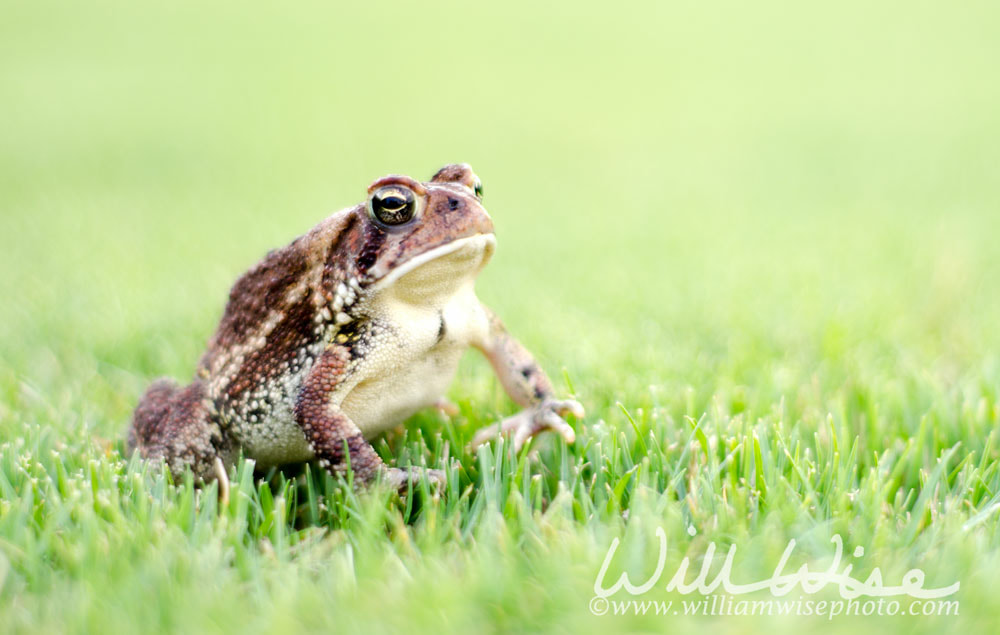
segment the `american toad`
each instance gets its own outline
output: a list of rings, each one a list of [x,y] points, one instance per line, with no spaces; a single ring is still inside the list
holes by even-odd
[[[556,400],[550,381],[531,355],[475,296],[474,280],[495,250],[494,222],[483,207],[481,182],[466,164],[445,166],[426,184],[404,176],[384,176],[369,187],[366,201],[329,217],[284,248],[274,250],[234,283],[222,319],[200,362],[193,382],[184,387],[164,378],[153,383],[138,404],[129,433],[129,446],[149,459],[163,459],[174,472],[190,467],[200,479],[225,478],[224,466],[232,463],[240,451],[262,467],[316,460],[327,470],[343,474],[350,468],[362,484],[380,477],[403,488],[420,470],[386,467],[368,440],[416,412],[441,400],[464,350],[471,345],[487,356],[509,396],[526,410],[478,433],[473,441],[478,444],[500,433],[511,434],[517,447],[542,430],[553,430],[572,443],[575,431],[561,418],[567,414],[584,415],[579,402]]]

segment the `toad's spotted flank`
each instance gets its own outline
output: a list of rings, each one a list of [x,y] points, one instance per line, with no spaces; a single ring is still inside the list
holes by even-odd
[[[166,379],[152,384],[135,411],[128,442],[145,457],[165,460],[174,471],[190,467],[202,478],[212,478],[219,464],[230,464],[240,451],[263,467],[316,459],[335,474],[350,469],[365,483],[382,473],[394,485],[404,487],[419,470],[386,467],[367,440],[417,411],[441,401],[463,350],[473,345],[487,356],[510,396],[526,410],[479,433],[474,440],[481,442],[500,432],[512,433],[517,446],[540,431],[552,428],[572,443],[575,433],[561,416],[584,413],[576,401],[556,401],[549,380],[528,351],[506,331],[500,320],[477,300],[473,282],[496,248],[492,220],[482,205],[482,185],[467,164],[445,166],[426,184],[404,176],[386,176],[371,184],[366,202],[333,214],[294,242],[269,254],[234,284],[223,316],[191,384],[183,388]]]

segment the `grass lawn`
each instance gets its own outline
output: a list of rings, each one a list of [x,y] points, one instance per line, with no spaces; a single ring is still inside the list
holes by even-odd
[[[507,3],[490,8],[467,3],[250,6],[245,3],[5,3],[0,30],[0,632],[255,632],[544,631],[993,632],[1000,615],[1000,177],[999,11],[995,3],[658,3]],[[424,412],[375,445],[386,461],[450,468],[448,488],[401,499],[380,490],[357,494],[312,469],[255,476],[249,464],[236,467],[228,507],[181,475],[172,480],[124,453],[124,433],[138,396],[157,375],[187,380],[218,319],[230,284],[268,249],[283,245],[334,210],[359,202],[374,178],[395,171],[427,179],[441,164],[468,161],[482,178],[498,236],[498,252],[478,283],[479,294],[541,360],[563,395],[575,395],[588,409],[573,445],[542,437],[519,456],[498,443],[475,452],[464,448],[476,429],[515,411],[484,360],[469,353],[449,394],[462,411],[454,418]],[[959,616],[685,616],[682,603],[708,597],[666,586],[687,558],[690,582],[715,548],[711,580],[732,544],[734,583],[769,579],[791,539],[796,540],[785,572],[833,565],[835,535],[858,581],[879,569],[885,586],[899,585],[908,569],[925,572],[924,589],[958,584]],[[609,588],[624,570],[637,585],[657,568],[659,528],[667,543],[662,579],[640,597],[620,591],[609,599],[674,602],[669,614],[594,615],[595,579],[614,539],[621,540],[604,579]],[[833,584],[812,594],[797,586],[784,600],[840,600]],[[771,600],[765,590],[730,600]]]

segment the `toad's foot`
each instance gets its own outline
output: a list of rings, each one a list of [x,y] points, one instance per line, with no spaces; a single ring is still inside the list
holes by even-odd
[[[584,415],[584,410],[581,404],[574,400],[546,400],[536,406],[524,410],[495,424],[479,430],[472,439],[471,446],[476,447],[494,438],[499,434],[512,435],[515,451],[520,451],[527,440],[544,431],[551,430],[559,434],[568,444],[575,441],[574,429],[562,418],[568,414],[581,419]]]
[[[440,397],[434,404],[433,407],[442,415],[446,417],[454,417],[460,414],[460,409],[456,404],[444,397]]]
[[[419,485],[422,478],[426,477],[428,482],[434,490],[443,488],[445,486],[447,479],[446,473],[442,470],[417,467],[409,467],[405,468],[389,468],[385,474],[384,481],[398,491],[404,494],[411,483],[415,490]]]

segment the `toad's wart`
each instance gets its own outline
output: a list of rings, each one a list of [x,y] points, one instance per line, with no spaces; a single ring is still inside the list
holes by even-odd
[[[516,447],[541,430],[552,429],[572,443],[574,431],[561,417],[566,414],[584,415],[577,401],[556,401],[550,381],[528,351],[506,331],[500,320],[476,298],[473,282],[496,248],[493,223],[482,204],[482,186],[467,164],[445,166],[426,184],[404,176],[386,176],[371,184],[366,202],[334,214],[286,247],[273,251],[234,283],[223,317],[199,364],[194,380],[184,388],[163,378],[154,383],[139,402],[129,433],[129,446],[148,458],[164,460],[174,472],[189,467],[201,478],[213,478],[241,452],[262,467],[316,460],[335,474],[351,470],[362,483],[381,477],[401,488],[420,471],[387,467],[367,441],[420,409],[441,402],[464,349],[473,345],[489,359],[507,393],[526,410],[478,433],[473,442],[483,442],[499,432],[512,434]]]

